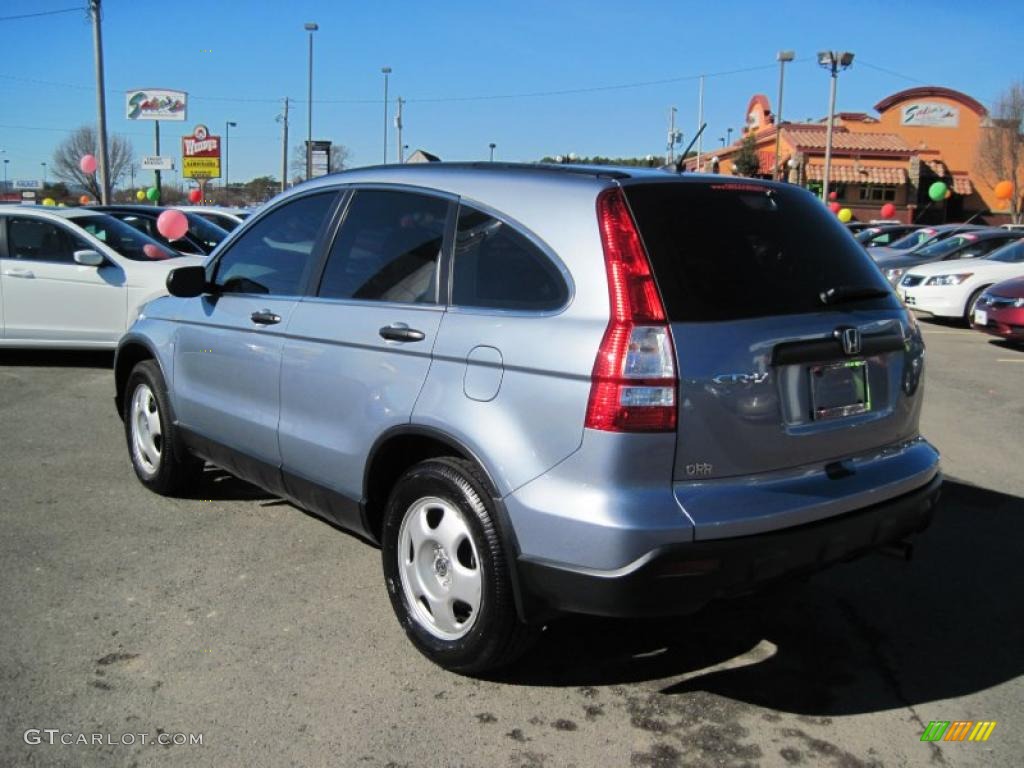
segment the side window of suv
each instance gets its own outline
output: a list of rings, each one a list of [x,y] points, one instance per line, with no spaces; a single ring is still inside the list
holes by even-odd
[[[270,212],[237,239],[217,262],[214,283],[225,293],[269,294],[287,296],[300,293],[311,263],[313,250],[336,197],[333,191],[299,198],[283,205]]]
[[[33,218],[10,216],[8,220],[7,238],[8,242],[8,251],[11,258],[72,264],[74,250],[89,247],[54,222]]]
[[[452,304],[457,306],[534,311],[554,310],[563,306],[568,297],[568,287],[563,276],[554,263],[531,241],[508,224],[488,214],[470,207],[462,206],[459,213],[454,252],[452,286]]]
[[[331,250],[319,289],[319,296],[327,298],[371,300],[407,303],[436,303],[438,265],[449,206],[448,200],[410,192],[375,190],[358,190],[350,204],[340,231]]]

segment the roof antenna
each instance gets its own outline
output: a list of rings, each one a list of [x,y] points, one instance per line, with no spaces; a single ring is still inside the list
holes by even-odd
[[[679,158],[675,165],[675,169],[676,173],[682,173],[685,171],[684,162],[688,153],[707,127],[707,123],[704,122],[694,136],[684,152],[680,154]]]

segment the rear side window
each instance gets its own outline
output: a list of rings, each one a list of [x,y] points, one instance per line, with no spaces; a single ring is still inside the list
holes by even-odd
[[[334,191],[301,197],[279,206],[268,213],[237,238],[219,260],[216,267],[215,283],[224,293],[268,294],[286,296],[297,295],[302,292],[308,271],[311,267],[313,249],[336,196]]]
[[[359,190],[349,206],[344,222],[331,250],[320,285],[319,296],[327,298],[367,300],[407,303],[434,303],[436,299],[438,266],[449,204],[447,200],[409,192],[376,190]]]
[[[559,269],[536,245],[505,222],[472,207],[462,206],[459,213],[454,251],[452,285],[452,305],[526,311],[541,311],[559,309],[568,299],[568,287]]]
[[[886,291],[885,297],[852,301],[843,304],[851,309],[898,308],[886,282],[867,254],[815,198],[801,189],[775,188],[735,182],[711,183],[685,183],[627,186],[625,190],[651,261],[670,321],[680,322],[721,321],[824,311],[820,293],[839,287],[876,288]]]

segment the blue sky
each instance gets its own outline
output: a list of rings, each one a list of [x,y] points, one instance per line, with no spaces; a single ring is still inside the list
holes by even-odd
[[[129,136],[138,154],[152,154],[152,124],[130,122],[124,118],[124,90],[139,87],[173,87],[190,93],[188,123],[163,123],[164,155],[199,121],[222,135],[225,121],[237,121],[230,142],[232,180],[280,172],[280,99],[293,97],[291,144],[304,140],[306,128],[307,21],[316,21],[313,137],[348,145],[353,166],[379,163],[383,156],[383,65],[391,66],[390,98],[405,97],[405,142],[451,159],[486,159],[489,142],[496,142],[498,160],[534,161],[547,154],[635,156],[664,152],[668,108],[675,104],[686,143],[696,130],[699,73],[735,73],[706,78],[704,150],[741,125],[749,96],[763,91],[774,104],[777,88],[776,50],[795,49],[798,59],[786,69],[785,119],[821,118],[827,110],[828,76],[815,64],[815,51],[832,48],[856,52],[855,67],[840,76],[838,109],[867,111],[886,95],[921,83],[954,87],[990,104],[1013,79],[1024,79],[1020,47],[1024,34],[1024,9],[1019,0],[984,3],[875,1],[845,2],[606,2],[599,0],[488,2],[342,2],[338,0],[212,0],[191,3],[162,0],[103,0],[109,130]],[[11,178],[38,178],[55,145],[73,128],[96,120],[91,31],[84,11],[18,19],[4,17],[84,6],[86,0],[5,0],[0,5],[0,148]],[[392,123],[388,159],[396,156]],[[526,95],[553,91],[581,91],[552,95]]]

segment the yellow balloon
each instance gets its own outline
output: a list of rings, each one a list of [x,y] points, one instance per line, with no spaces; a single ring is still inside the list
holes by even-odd
[[[838,218],[841,222],[846,223],[850,221],[853,217],[852,211],[848,208],[843,208],[837,213]]]
[[[136,199],[140,201],[142,201],[146,199],[146,194],[144,190],[141,189],[137,191],[136,195]]]
[[[56,204],[55,199],[47,197],[43,199],[42,204],[48,207],[54,207]]]

